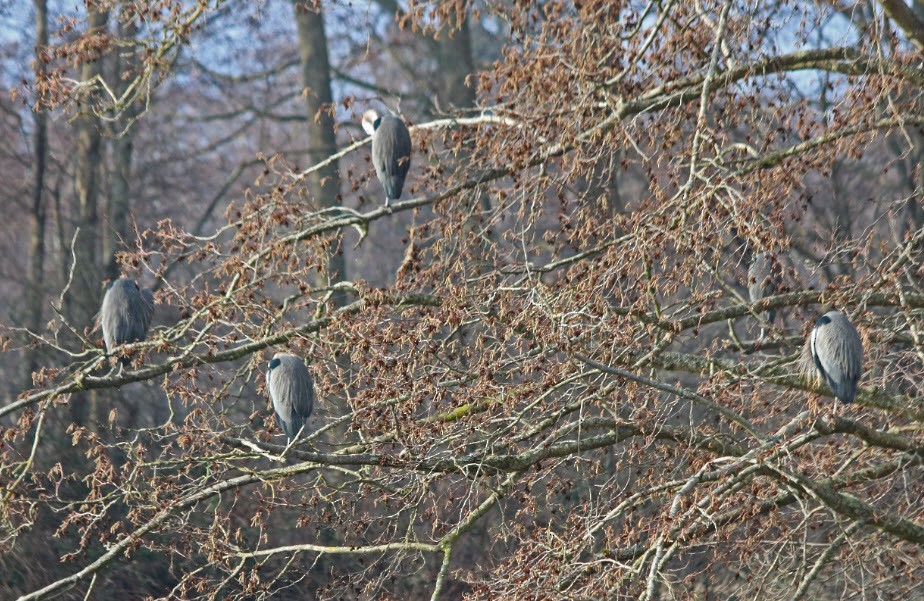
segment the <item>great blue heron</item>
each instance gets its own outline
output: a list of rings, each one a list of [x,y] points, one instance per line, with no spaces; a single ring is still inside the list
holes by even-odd
[[[154,295],[151,289],[147,288],[141,288],[140,290],[142,297],[146,304],[145,308],[149,310],[143,312],[145,333],[149,329],[153,316],[155,302]]]
[[[141,341],[145,338],[153,316],[154,308],[153,292],[146,288],[142,290],[135,282],[127,278],[119,278],[111,283],[104,296],[100,314],[100,321],[107,352],[112,353],[116,347],[128,343]],[[123,366],[130,361],[126,358],[121,358]]]
[[[817,319],[810,335],[810,345],[811,357],[818,374],[827,384],[836,399],[849,404],[855,399],[858,382],[862,373],[863,348],[861,339],[855,327],[843,313],[836,311],[830,311]]]
[[[756,302],[765,297],[775,295],[779,290],[781,283],[781,275],[775,258],[765,253],[760,253],[755,256],[748,270],[748,291],[751,302]],[[775,309],[768,309],[766,313],[766,319],[772,326],[776,313]],[[762,325],[759,338],[763,339],[766,331]]]
[[[276,353],[268,365],[267,377],[267,387],[279,423],[290,440],[296,437],[311,414],[315,400],[315,396],[312,379],[303,361],[292,354]]]
[[[372,160],[377,176],[385,191],[385,206],[388,207],[391,200],[396,200],[400,198],[407,173],[410,167],[412,144],[408,129],[401,119],[391,114],[381,116],[374,110],[370,109],[363,114],[362,127],[372,138]]]

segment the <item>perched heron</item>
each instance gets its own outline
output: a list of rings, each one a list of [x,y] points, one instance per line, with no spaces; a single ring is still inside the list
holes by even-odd
[[[296,437],[311,414],[315,400],[315,396],[312,379],[303,361],[294,355],[282,353],[276,353],[268,365],[267,377],[267,386],[278,421],[290,440]]]
[[[370,109],[362,115],[362,127],[372,138],[372,158],[377,176],[385,191],[385,207],[389,206],[390,201],[400,199],[406,176],[410,167],[412,144],[408,129],[401,119],[391,114],[381,116],[374,110]]]
[[[862,342],[856,328],[842,312],[830,311],[817,319],[810,335],[810,347],[811,357],[818,374],[827,384],[836,399],[848,403],[854,400],[862,370],[863,350]]]
[[[781,283],[781,276],[778,263],[774,257],[765,253],[760,253],[755,256],[748,270],[748,291],[751,303],[756,302],[765,297],[775,295],[779,290]],[[776,313],[776,309],[768,309],[766,313],[766,319],[772,326]],[[765,336],[765,330],[762,325],[759,338],[762,340]]]
[[[155,302],[153,291],[148,288],[140,288],[141,295],[146,304],[147,311],[144,312],[144,327],[146,333],[149,328],[153,317]]]
[[[133,281],[126,278],[119,278],[111,283],[104,296],[100,314],[100,322],[107,351],[111,353],[120,345],[144,340],[153,317],[154,307],[153,293],[148,288],[142,289]],[[122,365],[129,363],[128,358],[121,358]]]

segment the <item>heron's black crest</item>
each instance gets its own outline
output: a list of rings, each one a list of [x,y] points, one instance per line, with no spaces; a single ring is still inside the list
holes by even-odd
[[[269,369],[271,370],[277,367],[281,364],[281,360],[278,358],[273,358],[269,363]]]
[[[817,319],[815,323],[815,327],[819,327],[831,323],[831,319],[826,315],[823,315]]]
[[[374,121],[372,125],[374,130],[378,129],[381,123],[382,119],[381,116]]]

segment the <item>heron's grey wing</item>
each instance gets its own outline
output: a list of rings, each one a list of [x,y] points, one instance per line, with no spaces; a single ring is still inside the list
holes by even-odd
[[[132,333],[128,312],[128,298],[123,288],[116,283],[109,289],[104,297],[100,318],[107,349],[110,353],[117,346],[129,341]]]
[[[128,331],[125,342],[138,342],[144,340],[147,328],[150,318],[144,297],[141,291],[133,284],[131,288],[126,291],[127,302],[125,312],[125,320],[127,325]]]
[[[294,438],[296,432],[293,431],[293,427],[291,423],[287,421],[282,417],[278,411],[275,411],[276,420],[289,439]]]
[[[754,259],[748,271],[748,290],[750,299],[753,303],[763,298],[777,293],[781,284],[781,274],[774,260],[769,257],[766,253],[760,253]]]
[[[298,389],[294,411],[303,421],[308,419],[312,412],[315,401],[315,394],[312,380],[310,374],[302,362],[299,369],[301,373],[297,383]]]
[[[395,141],[395,155],[398,160],[396,168],[396,175],[399,175],[403,181],[409,171],[412,151],[412,145],[409,131],[405,124],[399,119],[395,119],[396,126]]]
[[[292,411],[294,416],[293,423],[293,430],[295,434],[302,428],[312,412],[314,401],[314,396],[313,383],[307,368],[302,360],[293,356],[291,361],[293,397]]]
[[[281,363],[280,365],[273,369],[268,377],[268,381],[271,398],[273,402],[274,409],[283,422],[290,422],[292,417],[291,410],[290,388],[285,368],[285,364]]]
[[[155,303],[153,293],[149,288],[143,288],[141,291],[141,301],[142,299],[141,309],[143,320],[144,337],[147,333],[152,321],[155,308]]]
[[[372,155],[376,173],[386,192],[386,196],[396,199],[400,197],[402,192],[405,178],[410,167],[411,141],[407,128],[401,120],[392,116],[385,116],[382,120],[373,139]]]
[[[281,358],[281,364],[273,370],[273,379],[271,383],[271,389],[274,393],[274,401],[279,400],[274,409],[281,415],[288,428],[286,433],[292,438],[301,429],[305,421],[310,415],[313,404],[313,393],[311,380],[304,363],[298,358],[294,356],[286,356]]]
[[[849,323],[845,324],[832,322],[821,327],[816,336],[815,346],[816,362],[825,380],[835,397],[845,402],[851,402],[855,399],[857,384],[862,366],[862,344],[857,333]]]
[[[855,327],[845,318],[847,328],[842,351],[846,357],[846,376],[850,385],[849,394],[850,402],[855,398],[858,383],[862,375],[863,348],[862,341]]]
[[[114,333],[114,307],[112,306],[111,289],[106,291],[100,311],[99,320],[100,327],[102,331],[107,352],[110,352],[115,345]]]
[[[756,282],[754,274],[753,276],[750,271],[748,279],[749,279],[748,292],[749,298],[752,303],[756,302],[762,298],[762,291],[760,285]]]

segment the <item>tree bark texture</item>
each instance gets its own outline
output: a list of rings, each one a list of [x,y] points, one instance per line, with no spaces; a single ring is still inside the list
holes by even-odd
[[[130,197],[131,189],[130,185],[133,156],[133,128],[129,127],[138,114],[137,107],[133,104],[126,108],[121,118],[116,122],[117,134],[112,143],[112,154],[113,166],[108,203],[108,226],[104,240],[104,271],[106,279],[114,279],[120,277],[120,270],[115,256],[128,232],[128,217],[131,207]],[[114,54],[115,72],[120,86],[119,93],[123,93],[135,75],[138,59],[136,49],[132,47],[123,53]],[[133,21],[120,20],[119,29],[120,37],[124,40],[133,40],[138,32]]]
[[[100,167],[102,160],[100,123],[88,104],[92,102],[92,97],[81,107],[84,112],[77,120],[76,182],[75,181],[76,205],[71,207],[79,233],[74,242],[74,262],[71,286],[66,309],[66,314],[72,326],[79,331],[93,325],[93,319],[99,307],[102,278],[100,257],[101,237],[98,204],[100,188]],[[72,417],[78,425],[86,425],[88,417],[97,413],[94,409],[87,410],[87,403],[81,399],[72,399]],[[91,10],[88,19],[89,31],[103,30],[108,20],[108,11]],[[89,81],[102,73],[102,60],[85,63],[81,70],[81,81]]]
[[[46,213],[43,195],[47,158],[47,114],[40,108],[34,112],[35,130],[33,136],[33,155],[31,205],[31,217],[28,254],[29,258],[29,270],[25,293],[26,327],[33,332],[38,331],[42,326],[43,276],[45,253],[45,233]],[[47,14],[47,0],[34,0],[36,16],[35,65],[36,78],[40,78],[46,69],[41,55],[48,43]],[[36,349],[27,348],[25,358],[21,365],[21,388],[28,388],[31,384],[31,375],[38,367],[38,355]]]
[[[467,78],[474,73],[474,66],[472,54],[471,35],[469,18],[465,17],[459,29],[452,32],[444,31],[436,44],[437,48],[437,60],[439,67],[439,72],[436,80],[439,86],[436,92],[440,110],[445,111],[454,108],[469,108],[475,105],[475,90],[474,85],[467,85]]]
[[[309,143],[308,158],[309,164],[315,164],[336,153],[337,149],[334,119],[331,113],[332,101],[330,65],[324,24],[320,2],[314,7],[303,1],[295,1],[293,5],[297,24],[298,38],[306,104]],[[309,176],[310,194],[323,209],[341,205],[339,162],[333,161],[328,165]],[[343,254],[336,249],[332,249],[329,259],[329,282],[333,283],[346,278]],[[345,297],[341,294],[332,297],[336,306],[343,306]],[[318,281],[319,286],[328,286],[328,281]]]

